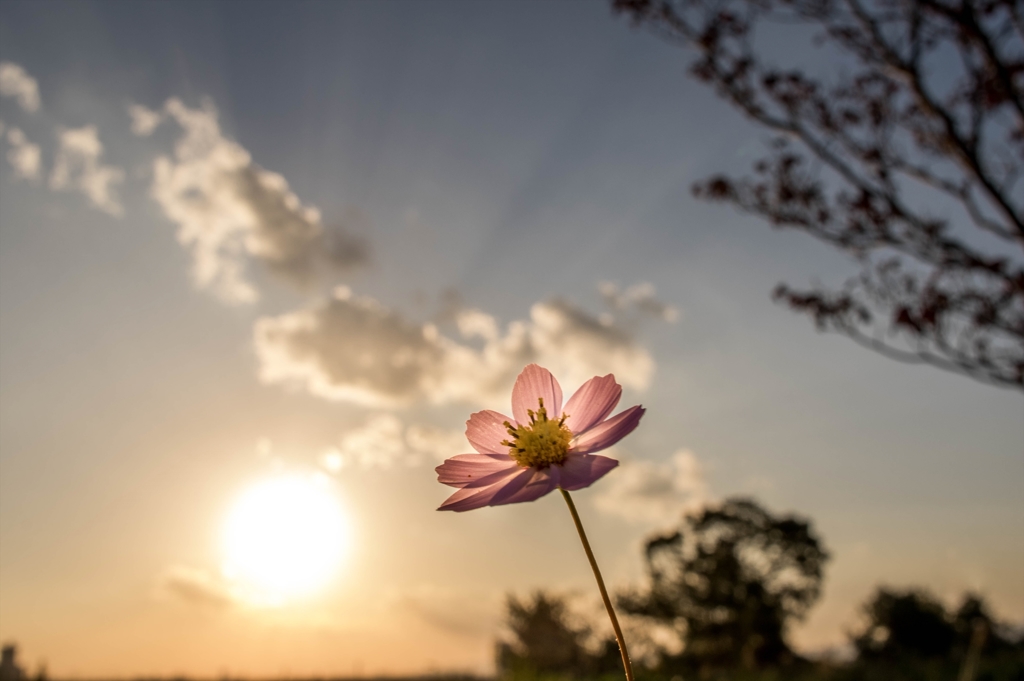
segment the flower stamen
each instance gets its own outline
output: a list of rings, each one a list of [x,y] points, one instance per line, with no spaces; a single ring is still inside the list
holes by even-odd
[[[564,412],[558,420],[549,420],[542,398],[538,398],[539,408],[535,411],[531,409],[527,410],[530,420],[530,425],[518,424],[518,429],[506,420],[503,424],[512,439],[503,440],[500,444],[509,447],[509,454],[520,466],[527,467],[546,468],[551,465],[563,463],[567,457],[569,446],[573,436],[570,430],[564,426],[567,416]]]

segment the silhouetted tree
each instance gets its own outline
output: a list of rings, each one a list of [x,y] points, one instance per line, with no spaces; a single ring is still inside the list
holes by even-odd
[[[587,650],[586,641],[590,633],[586,626],[573,624],[565,600],[559,596],[538,591],[528,599],[522,600],[510,595],[507,602],[507,624],[512,640],[498,643],[497,660],[499,671],[503,674],[522,672],[533,673],[559,673],[573,676],[592,671],[600,661],[600,656],[593,655]],[[617,645],[613,644],[615,669],[621,668]]]
[[[0,681],[24,681],[26,675],[24,670],[18,663],[17,656],[18,648],[16,644],[12,642],[6,642],[0,650]]]
[[[750,499],[732,498],[717,506],[686,516],[679,531],[649,538],[645,551],[650,583],[647,590],[621,595],[620,604],[625,611],[676,627],[684,641],[683,653],[673,661],[706,670],[736,666],[757,667],[785,664],[796,659],[786,641],[787,624],[803,616],[820,595],[824,564],[829,557],[807,521],[790,516],[774,517]]]
[[[864,629],[851,638],[861,660],[894,660],[914,658],[963,658],[973,644],[981,646],[979,653],[990,654],[1004,651],[1012,647],[1012,643],[1001,634],[1002,627],[994,618],[984,600],[973,594],[965,595],[961,605],[951,613],[932,595],[924,589],[894,590],[880,587],[862,609],[868,620]]]
[[[987,603],[979,595],[969,593],[964,596],[961,604],[952,615],[953,626],[956,632],[958,650],[963,653],[971,644],[973,638],[978,635],[977,628],[982,628],[982,653],[991,653],[1003,651],[1012,647],[1014,642],[1004,634],[1005,626],[994,618]]]
[[[880,588],[863,608],[869,622],[864,630],[852,639],[861,659],[895,659],[903,657],[920,657],[925,658],[944,657],[950,654],[957,639],[957,632],[941,603],[924,590],[897,591]]]
[[[777,135],[767,156],[754,164],[754,175],[738,179],[715,175],[693,186],[697,197],[730,203],[779,227],[802,230],[858,260],[862,271],[838,290],[795,290],[782,283],[775,289],[774,298],[812,317],[818,329],[835,331],[889,357],[955,371],[998,386],[1024,389],[1024,5],[1018,0],[613,0],[613,8],[671,41],[691,46],[699,53],[691,72],[750,118]],[[768,65],[755,38],[756,28],[775,18],[812,25],[819,41],[834,47],[843,69],[829,83],[798,69]]]

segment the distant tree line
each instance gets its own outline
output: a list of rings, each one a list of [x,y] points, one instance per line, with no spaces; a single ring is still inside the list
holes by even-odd
[[[649,578],[644,586],[624,590],[617,596],[618,606],[639,624],[632,631],[645,639],[638,662],[645,678],[720,680],[773,679],[863,681],[1024,681],[1024,633],[1014,634],[995,619],[983,598],[968,593],[952,612],[924,589],[897,590],[881,587],[863,605],[864,626],[848,636],[856,658],[844,663],[807,660],[792,649],[789,640],[791,625],[803,618],[820,596],[828,554],[808,520],[793,516],[774,516],[752,499],[735,498],[686,516],[677,530],[648,538],[643,552]],[[506,679],[532,679],[551,675],[571,680],[622,674],[615,640],[595,636],[589,623],[571,610],[566,596],[539,591],[526,598],[510,596],[507,606],[507,636],[496,646],[499,675]],[[652,634],[655,630],[671,634],[659,643]]]

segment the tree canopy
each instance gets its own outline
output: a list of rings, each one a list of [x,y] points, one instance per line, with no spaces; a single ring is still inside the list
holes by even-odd
[[[592,633],[586,624],[575,622],[564,597],[551,593],[537,591],[527,598],[520,599],[513,596],[508,597],[506,626],[509,634],[508,638],[497,645],[497,665],[501,675],[532,674],[557,674],[572,676],[621,671],[621,663],[617,645],[613,639],[599,642],[596,651],[587,645]]]
[[[806,520],[790,516],[775,517],[750,499],[734,498],[686,517],[676,532],[651,537],[644,548],[649,576],[649,587],[621,595],[620,604],[624,611],[675,627],[683,640],[683,650],[675,661],[702,669],[744,666],[751,668],[784,664],[795,658],[786,640],[787,626],[793,620],[801,618],[820,596],[823,568],[829,556]]]

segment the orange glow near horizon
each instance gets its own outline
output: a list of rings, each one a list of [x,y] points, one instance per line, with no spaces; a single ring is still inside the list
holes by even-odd
[[[337,573],[350,548],[350,531],[346,516],[328,481],[312,476],[289,475],[263,480],[245,490],[233,504],[223,527],[222,544],[224,558],[223,575],[239,588],[239,596],[255,605],[277,605],[321,590]]]

